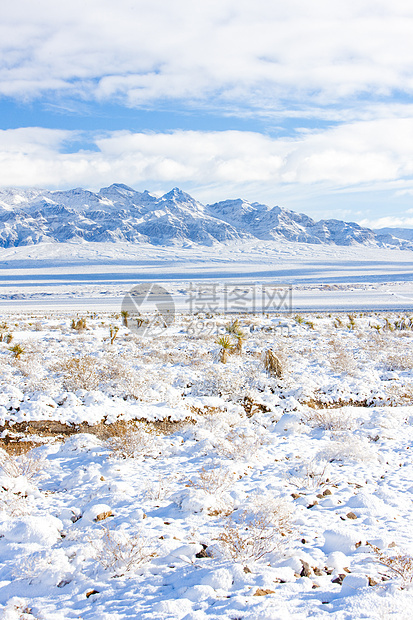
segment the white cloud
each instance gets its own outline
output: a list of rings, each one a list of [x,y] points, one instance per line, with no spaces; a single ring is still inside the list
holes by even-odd
[[[176,131],[168,133],[136,133],[121,131],[97,135],[37,128],[22,128],[0,132],[0,185],[71,187],[81,185],[92,187],[119,182],[156,189],[161,186],[184,185],[188,190],[196,187],[205,194],[209,188],[220,187],[221,194],[230,189],[256,191],[255,200],[268,193],[276,195],[280,188],[287,185],[298,195],[304,195],[309,188],[320,185],[330,192],[383,189],[387,187],[399,192],[409,191],[413,174],[413,119],[390,119],[350,123],[321,131],[300,133],[293,139],[278,139],[252,132],[232,131],[211,132],[189,131]],[[94,149],[81,148],[84,139],[94,143]]]
[[[188,0],[119,0],[115,3],[108,0],[62,0],[57,3],[53,0],[20,0],[14,3],[3,2],[0,10],[0,93],[25,98],[51,91],[107,100],[119,99],[132,106],[160,99],[183,99],[205,105],[234,106],[252,105],[258,109],[275,108],[280,99],[324,105],[369,92],[386,96],[395,89],[409,93],[413,92],[413,5],[404,0],[343,2],[336,0],[273,2],[266,0],[201,0],[195,3]]]
[[[400,217],[387,216],[379,218],[373,219],[369,219],[365,218],[359,221],[360,225],[368,227],[373,229],[388,228],[413,228],[413,217]]]

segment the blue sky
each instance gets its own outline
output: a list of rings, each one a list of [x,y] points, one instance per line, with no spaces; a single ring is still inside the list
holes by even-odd
[[[204,203],[238,197],[303,211],[317,218],[334,217],[375,225],[413,226],[413,5],[406,0],[361,0],[357,2],[293,0],[284,3],[265,0],[173,0],[138,0],[38,1],[18,0],[0,5],[0,186],[67,188],[83,186],[94,190],[118,181],[140,190],[164,192],[177,185]]]

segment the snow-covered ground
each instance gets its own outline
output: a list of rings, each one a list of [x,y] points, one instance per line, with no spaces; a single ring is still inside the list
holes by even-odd
[[[123,296],[139,281],[160,281],[174,297],[175,305],[182,310],[188,307],[185,292],[189,283],[232,284],[277,283],[293,287],[292,305],[295,310],[402,310],[413,309],[413,252],[354,246],[318,245],[283,241],[259,242],[220,243],[210,247],[191,244],[165,246],[125,243],[42,243],[35,245],[0,250],[0,308],[30,309],[43,307],[76,310],[119,310]]]
[[[229,334],[231,317],[223,314],[177,314],[173,325],[138,338],[123,325],[119,306],[116,312],[26,309],[16,306],[0,316],[1,425],[0,518],[0,612],[5,620],[31,620],[216,619],[293,620],[304,618],[366,619],[413,618],[413,534],[411,524],[413,492],[413,385],[412,320],[407,312],[305,313],[298,315],[242,314]],[[223,336],[242,349],[221,363]],[[263,355],[270,349],[277,357],[271,372],[264,367]]]

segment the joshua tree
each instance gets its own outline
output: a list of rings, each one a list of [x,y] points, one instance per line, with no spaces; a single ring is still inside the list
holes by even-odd
[[[110,344],[112,345],[116,337],[119,330],[119,327],[117,326],[110,326]]]

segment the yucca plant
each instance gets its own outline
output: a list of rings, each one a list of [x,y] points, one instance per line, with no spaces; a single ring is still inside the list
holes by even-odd
[[[219,360],[223,363],[227,363],[228,357],[234,350],[234,346],[229,336],[225,335],[220,337],[216,340],[216,344],[220,345]]]
[[[240,329],[239,321],[240,320],[236,319],[231,323],[227,324],[225,327],[226,332],[229,334],[236,334]]]
[[[122,310],[121,312],[123,325],[126,327],[128,327],[128,317],[130,316],[128,311],[126,310]]]
[[[235,349],[238,354],[241,354],[243,345],[246,339],[246,334],[240,328],[238,331],[234,333],[234,338],[235,336],[236,342]]]
[[[235,353],[241,354],[243,345],[246,339],[246,333],[242,330],[238,319],[235,319],[232,323],[228,324],[225,328],[227,333],[235,339],[235,345],[232,352],[237,352]]]
[[[21,356],[25,351],[25,349],[19,344],[15,344],[14,346],[9,348],[8,350],[11,351],[16,359],[19,359]]]

